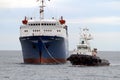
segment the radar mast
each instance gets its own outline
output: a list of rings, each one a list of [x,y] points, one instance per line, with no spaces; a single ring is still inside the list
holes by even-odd
[[[37,2],[40,2],[40,19],[44,19],[44,10],[45,4],[44,6],[45,1],[43,0],[37,0]],[[51,0],[47,0],[49,1]]]

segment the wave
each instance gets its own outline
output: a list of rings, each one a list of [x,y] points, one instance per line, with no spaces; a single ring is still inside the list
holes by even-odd
[[[120,66],[120,63],[113,63],[111,64],[109,65],[111,66]]]

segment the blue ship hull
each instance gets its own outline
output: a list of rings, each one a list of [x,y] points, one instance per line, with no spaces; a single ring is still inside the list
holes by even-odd
[[[37,64],[36,63],[40,64],[51,63],[65,63],[66,61],[67,48],[65,43],[66,43],[65,39],[63,37],[51,36],[30,36],[28,37],[21,37],[19,38],[21,43],[23,56],[24,63],[33,63]]]

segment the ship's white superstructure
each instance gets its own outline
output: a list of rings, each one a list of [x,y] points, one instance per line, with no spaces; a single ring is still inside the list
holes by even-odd
[[[67,36],[66,33],[66,25],[65,24],[61,24],[59,21],[59,20],[52,19],[50,20],[40,20],[42,21],[38,20],[34,21],[35,20],[28,20],[28,23],[24,25],[23,24],[20,28],[20,35],[21,37],[28,36],[55,36],[66,37]]]
[[[91,47],[89,41],[90,40],[94,39],[93,38],[93,36],[89,33],[89,29],[88,28],[84,28],[82,29],[81,30],[80,38],[80,42],[77,46],[77,53],[80,54],[89,55],[93,55],[93,53],[96,54],[94,53],[96,50],[97,49],[91,50]]]

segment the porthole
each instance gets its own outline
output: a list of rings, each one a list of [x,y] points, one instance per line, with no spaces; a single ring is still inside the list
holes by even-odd
[[[28,30],[24,30],[24,32],[28,32]]]

